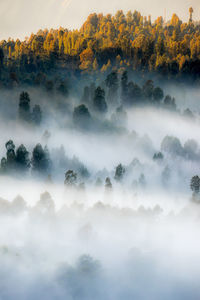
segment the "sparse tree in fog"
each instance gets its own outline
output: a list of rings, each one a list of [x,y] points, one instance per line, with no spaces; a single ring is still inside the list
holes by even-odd
[[[142,100],[142,90],[139,85],[138,85],[131,81],[131,82],[128,83],[128,89],[127,102],[127,106],[131,106],[133,105],[142,103],[141,98]]]
[[[12,140],[10,140],[6,143],[5,147],[6,146],[7,151],[6,156],[7,154],[7,161],[6,159],[7,169],[9,171],[14,171],[16,167],[16,161],[15,146]]]
[[[176,110],[176,107],[175,98],[173,98],[169,95],[167,95],[164,100],[164,107],[170,110]]]
[[[143,91],[144,99],[150,101],[151,103],[152,99],[154,90],[154,84],[152,80],[148,80],[144,85],[143,87]]]
[[[146,180],[144,175],[143,172],[140,176],[138,181],[140,186],[144,188],[146,185]]]
[[[91,116],[89,111],[87,107],[83,104],[74,108],[73,117],[74,124],[79,127],[85,129],[90,127],[91,123]]]
[[[114,175],[115,180],[119,182],[122,181],[123,177],[125,173],[125,167],[121,165],[123,164],[120,164],[116,167],[115,172],[115,177]]]
[[[190,183],[190,187],[193,193],[192,196],[192,201],[197,202],[195,203],[200,203],[200,179],[198,175],[194,176],[193,176]]]
[[[4,53],[2,48],[0,48],[0,80],[2,76],[3,63],[4,59]]]
[[[153,91],[153,99],[155,103],[160,103],[162,100],[164,96],[164,92],[163,91],[160,87],[156,87]]]
[[[30,120],[31,115],[30,112],[30,97],[28,93],[27,92],[23,92],[20,94],[19,105],[19,116],[20,120],[29,122]]]
[[[11,204],[11,208],[14,215],[23,213],[26,210],[27,206],[26,202],[25,201],[22,197],[23,196],[18,195],[18,196],[14,198],[13,202]]]
[[[40,125],[42,120],[42,112],[40,106],[41,105],[36,105],[33,107],[32,116],[32,122],[36,125]]]
[[[49,94],[53,93],[54,87],[54,82],[52,80],[48,80],[45,85],[46,89],[46,90]]]
[[[3,50],[4,49],[0,48],[0,67],[2,67],[3,66],[4,54]]]
[[[48,214],[50,213],[51,214],[55,212],[55,205],[53,200],[50,194],[48,193],[50,192],[45,192],[40,195],[40,200],[37,202],[35,207],[40,213],[44,214],[48,213]]]
[[[63,81],[61,81],[57,88],[57,92],[61,94],[63,96],[67,97],[69,93],[66,83]]]
[[[126,105],[127,104],[128,96],[128,76],[127,71],[124,71],[121,77],[121,95],[122,103]]]
[[[200,157],[199,152],[199,148],[198,144],[195,140],[191,139],[190,139],[186,141],[184,145],[184,151],[186,159],[194,160],[198,160]]]
[[[105,82],[108,89],[108,99],[109,103],[117,105],[118,91],[119,86],[118,81],[118,75],[116,71],[112,71],[107,77]]]
[[[77,173],[76,173],[72,170],[68,170],[65,174],[65,182],[64,182],[66,186],[70,187],[74,187],[76,185],[77,181]]]
[[[200,190],[200,179],[198,175],[194,176],[193,176],[190,183],[190,187],[192,191],[196,194],[199,194]]]
[[[82,103],[86,104],[90,103],[90,88],[87,86],[85,86],[84,89],[83,94],[81,99]]]
[[[45,145],[45,148],[42,147],[41,144],[37,144],[35,148],[33,150],[31,162],[33,171],[35,171],[41,173],[46,173],[49,171],[51,164],[50,156],[49,155],[48,149]]]
[[[185,111],[184,109],[183,115],[184,117],[192,119],[193,117],[194,119],[194,114],[192,112],[188,107]]]
[[[163,185],[167,185],[170,179],[171,173],[171,171],[169,167],[167,166],[166,166],[163,171],[162,174],[162,181]]]
[[[104,89],[100,88],[102,87],[97,87],[97,90],[96,88],[95,93],[93,101],[94,109],[99,113],[106,113],[108,108],[107,109],[107,104],[105,100],[105,93]]]
[[[51,136],[51,133],[47,130],[46,129],[42,137],[42,138],[45,144],[47,144]]]
[[[101,178],[98,177],[96,180],[95,186],[97,187],[101,187],[103,183],[102,182]]]
[[[112,121],[116,123],[117,126],[125,126],[127,121],[127,113],[124,109],[123,105],[119,105],[121,106],[117,107],[115,113],[112,114],[111,119]]]
[[[16,164],[17,168],[21,171],[26,171],[30,168],[30,164],[29,153],[24,145],[22,143],[21,147],[20,145],[16,151]]]
[[[95,94],[96,86],[94,82],[93,81],[90,85],[89,89],[90,91],[90,101],[92,102],[94,98]]]
[[[108,191],[112,189],[112,185],[111,181],[109,177],[107,177],[105,181],[105,187],[106,191]]]
[[[162,152],[157,152],[159,153],[155,153],[153,157],[153,160],[156,161],[162,161],[164,158],[164,154],[163,156]]]
[[[171,136],[166,136],[163,140],[161,144],[161,150],[166,152],[172,155],[184,156],[184,150],[179,139],[175,137]]]
[[[6,173],[7,169],[7,161],[5,157],[4,157],[1,159],[0,172],[2,175]]]

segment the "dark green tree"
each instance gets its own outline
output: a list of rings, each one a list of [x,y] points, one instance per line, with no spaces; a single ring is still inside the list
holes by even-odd
[[[77,180],[77,173],[76,173],[72,170],[68,170],[65,174],[65,179],[64,184],[69,187],[73,187],[76,186]]]
[[[33,107],[32,116],[32,120],[33,124],[38,125],[40,125],[42,120],[42,112],[40,106],[41,105],[36,105]]]
[[[6,145],[7,153],[7,158],[6,163],[7,171],[10,172],[14,171],[16,167],[16,161],[15,146],[12,140],[10,140],[6,143],[5,147]]]
[[[42,148],[41,144],[37,144],[35,148],[33,150],[31,162],[32,166],[32,170],[36,172],[38,172],[42,174],[45,174],[49,172],[51,166],[51,162],[48,150],[49,149],[45,146],[44,150],[43,147]]]
[[[105,181],[105,187],[106,191],[110,191],[112,189],[112,185],[111,181],[109,177],[107,177]]]
[[[121,77],[121,95],[122,103],[125,105],[127,105],[128,97],[128,75],[127,71],[124,71]]]
[[[61,94],[63,96],[67,97],[69,93],[66,83],[63,81],[61,81],[61,82],[57,88],[57,92]]]
[[[196,194],[198,194],[200,191],[200,179],[198,175],[194,176],[193,176],[190,183],[190,187],[192,191]]]
[[[120,164],[116,167],[115,172],[115,177],[114,175],[115,180],[119,182],[122,181],[123,177],[125,173],[125,169],[123,165],[122,167],[122,164]]]
[[[154,88],[154,85],[152,80],[148,80],[144,85],[143,87],[143,91],[144,99],[149,101],[151,102],[152,100]]]
[[[16,151],[16,166],[18,170],[23,171],[28,171],[30,167],[30,164],[29,153],[24,145],[22,143],[21,147],[20,145]]]
[[[91,123],[91,116],[89,111],[87,107],[83,104],[80,105],[74,108],[73,117],[74,124],[79,127],[83,129],[88,129],[90,127]]]
[[[87,86],[85,86],[84,89],[83,94],[81,99],[82,103],[86,104],[90,102],[90,88]]]
[[[31,117],[30,110],[30,97],[28,93],[27,92],[23,92],[20,94],[19,107],[19,116],[20,120],[29,122]]]
[[[118,75],[116,71],[114,71],[108,75],[105,82],[106,82],[106,85],[108,89],[108,99],[109,103],[113,104],[117,104],[118,91],[119,85],[118,79]]]
[[[97,111],[99,113],[106,113],[107,111],[107,104],[105,100],[105,92],[103,88],[99,87],[95,90],[95,93],[93,103],[95,111]]]
[[[156,87],[153,91],[153,99],[155,103],[160,103],[162,100],[164,96],[164,92],[163,91],[160,87]]]

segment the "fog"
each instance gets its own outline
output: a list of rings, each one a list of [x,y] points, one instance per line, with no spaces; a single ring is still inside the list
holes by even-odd
[[[1,28],[0,39],[17,38],[23,39],[32,32],[36,32],[40,29],[51,28],[56,28],[62,26],[71,29],[79,29],[89,14],[94,12],[107,14],[111,13],[115,14],[116,11],[122,9],[126,12],[130,10],[139,10],[143,15],[147,15],[151,14],[153,19],[157,18],[159,16],[164,16],[166,8],[166,18],[170,19],[173,13],[177,14],[185,21],[189,19],[188,12],[189,7],[192,6],[195,11],[194,16],[195,20],[198,20],[199,14],[199,4],[197,0],[186,1],[180,0],[173,1],[171,0],[164,4],[157,0],[153,0],[150,2],[146,0],[141,1],[137,0],[133,1],[129,0],[122,1],[118,0],[113,0],[108,3],[106,0],[99,1],[89,0],[80,1],[76,0],[43,0],[42,2],[38,0],[33,1],[29,0],[0,0],[0,24]],[[23,27],[25,23],[27,27]]]
[[[66,109],[60,111],[56,105],[59,100],[57,95],[51,96],[39,89],[27,88],[31,101],[31,109],[36,103],[42,107],[42,121],[40,127],[19,121],[18,110],[19,95],[22,89],[5,90],[0,92],[0,110],[1,114],[0,129],[0,157],[6,157],[6,143],[11,139],[15,145],[15,151],[21,144],[25,145],[31,158],[34,147],[39,143],[44,147],[47,146],[51,163],[49,169],[41,175],[30,168],[25,174],[12,169],[3,174],[1,164],[0,189],[0,299],[85,299],[90,300],[153,299],[187,299],[198,300],[200,294],[199,279],[200,245],[199,238],[200,207],[198,201],[194,201],[190,187],[191,178],[199,173],[200,148],[199,117],[199,106],[190,99],[198,98],[198,89],[186,87],[186,93],[179,92],[179,88],[169,86],[165,94],[170,93],[176,97],[177,110],[172,111],[160,106],[139,106],[126,109],[121,115],[111,106],[106,114],[100,116],[88,105],[92,117],[89,121],[89,126],[77,126],[72,116],[75,107],[81,103],[80,96],[75,95],[61,101]],[[64,174],[69,170],[76,172],[77,180],[68,182]],[[121,163],[124,170],[117,178],[116,167]],[[191,110],[192,116],[184,113],[187,108]],[[109,176],[112,186],[105,182]]]

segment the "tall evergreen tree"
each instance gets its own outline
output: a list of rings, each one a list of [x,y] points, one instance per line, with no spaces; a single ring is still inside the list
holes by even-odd
[[[95,111],[99,113],[106,113],[108,108],[107,109],[107,104],[105,100],[105,92],[103,88],[99,87],[95,90],[94,100],[93,101]]]
[[[29,122],[30,120],[31,115],[30,112],[30,97],[28,93],[27,92],[23,92],[20,94],[19,105],[19,116],[20,120]]]

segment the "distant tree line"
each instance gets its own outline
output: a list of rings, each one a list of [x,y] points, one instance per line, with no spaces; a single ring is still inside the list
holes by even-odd
[[[136,11],[132,12],[130,11],[125,15],[122,10],[117,11],[115,15],[91,14],[84,23],[80,30],[70,30],[63,28],[55,30],[39,30],[37,34],[33,34],[24,41],[8,39],[0,41],[0,76],[2,83],[6,85],[10,82],[17,84],[22,83],[41,85],[45,85],[47,89],[52,90],[54,83],[49,79],[48,74],[52,72],[56,72],[60,74],[66,74],[66,70],[73,77],[85,73],[93,75],[103,73],[111,72],[114,67],[122,71],[126,69],[130,71],[148,72],[160,74],[166,78],[190,78],[193,80],[199,79],[200,69],[200,27],[199,22],[193,22],[192,15],[190,8],[188,22],[182,22],[175,13],[169,22],[165,22],[162,17],[158,17],[153,23],[150,16],[146,17]],[[61,78],[56,84],[56,88],[63,94],[67,94],[67,89],[65,83]]]

